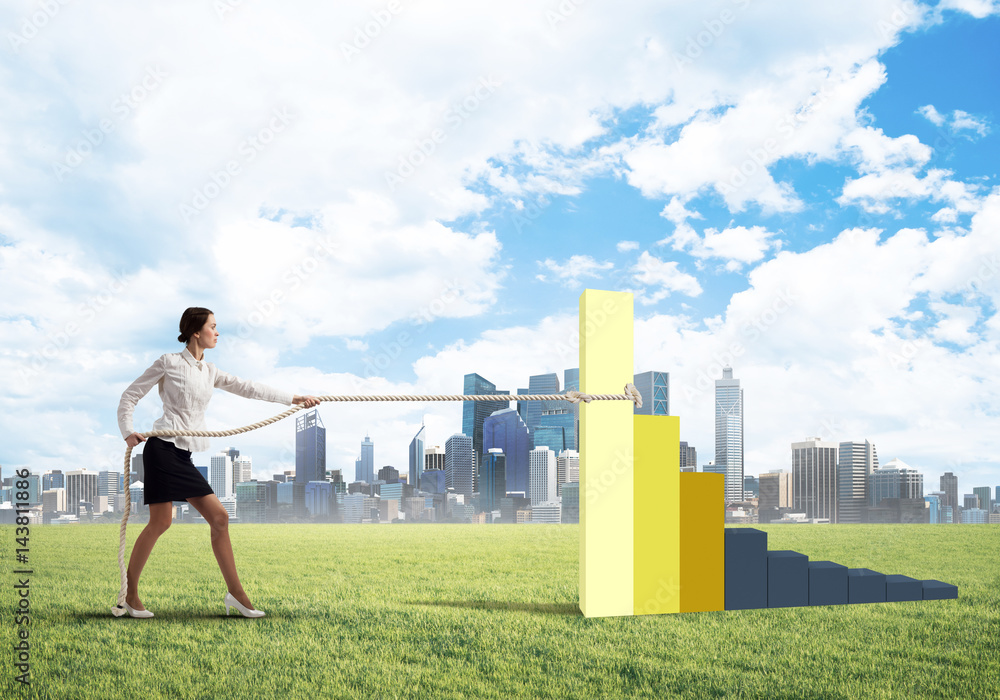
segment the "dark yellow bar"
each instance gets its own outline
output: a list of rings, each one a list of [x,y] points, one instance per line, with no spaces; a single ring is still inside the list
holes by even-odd
[[[633,549],[634,553],[634,615],[680,613],[680,525],[679,418],[675,416],[635,415],[633,434],[634,452],[633,497],[634,519]]]
[[[725,577],[724,522],[725,513],[724,476],[720,474],[690,473],[680,473],[680,612],[690,612],[724,610],[725,604]]]

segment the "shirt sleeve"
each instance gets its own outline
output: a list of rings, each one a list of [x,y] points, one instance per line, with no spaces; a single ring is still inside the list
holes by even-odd
[[[264,384],[240,378],[216,368],[215,387],[246,398],[264,400],[289,405],[293,404],[294,394],[276,389]]]
[[[117,413],[119,426],[124,438],[126,438],[134,432],[133,423],[133,415],[135,407],[139,400],[147,394],[151,388],[159,382],[165,373],[165,356],[161,356],[137,379],[124,391],[121,397]]]

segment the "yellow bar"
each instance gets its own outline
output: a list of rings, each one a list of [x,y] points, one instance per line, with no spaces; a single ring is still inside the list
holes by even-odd
[[[680,540],[681,536],[679,450],[679,418],[675,416],[634,415],[634,611],[635,615],[673,613],[680,613]]]
[[[680,538],[680,612],[725,610],[724,505],[724,478],[723,474],[689,473],[680,473],[681,519]]]
[[[633,403],[625,401],[594,401],[580,404],[580,482],[581,486],[580,521],[580,609],[585,617],[633,615]],[[623,393],[625,385],[633,381],[633,296],[629,293],[586,289],[581,295],[579,308],[580,338],[580,391],[587,393]]]

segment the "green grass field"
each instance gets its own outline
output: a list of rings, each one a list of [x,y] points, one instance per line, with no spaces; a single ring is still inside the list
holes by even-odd
[[[118,593],[117,525],[31,527],[31,689],[13,683],[14,527],[0,527],[5,577],[2,586],[3,697],[76,698],[617,698],[998,698],[1000,689],[1000,526],[766,526],[770,549],[796,549],[815,559],[958,584],[959,600],[588,619],[578,612],[578,525],[441,525],[235,525],[230,528],[240,574],[254,604],[268,613],[262,620],[226,617],[222,602],[225,588],[211,550],[208,525],[175,525],[161,538],[142,576],[141,596],[155,619],[114,618],[109,613]],[[129,527],[129,547],[142,526]]]

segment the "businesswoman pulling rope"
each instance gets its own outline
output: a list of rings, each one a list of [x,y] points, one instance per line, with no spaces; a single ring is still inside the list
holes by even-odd
[[[153,430],[205,430],[205,411],[216,387],[244,397],[309,408],[320,403],[316,397],[295,395],[226,373],[204,359],[204,352],[215,347],[219,336],[213,312],[205,308],[193,307],[185,310],[181,318],[179,341],[186,344],[181,352],[164,354],[123,392],[118,410],[119,427],[128,446],[133,448],[143,441],[144,501],[149,507],[149,521],[134,543],[127,571],[127,589],[123,605],[130,617],[153,617],[153,613],[145,608],[138,593],[140,575],[157,540],[171,526],[173,501],[186,500],[206,519],[211,529],[211,544],[227,587],[224,603],[227,615],[231,606],[247,617],[263,617],[265,613],[254,608],[238,577],[228,529],[228,514],[209,484],[192,463],[191,452],[208,450],[208,437],[146,437],[134,431],[132,419],[136,403],[156,384],[163,404],[163,415],[153,424]]]

